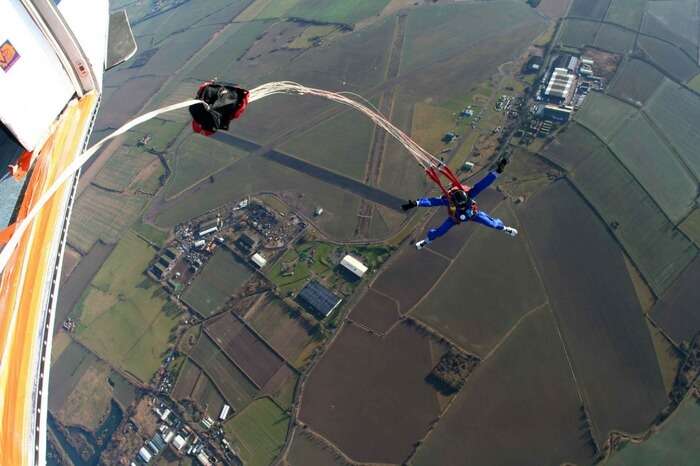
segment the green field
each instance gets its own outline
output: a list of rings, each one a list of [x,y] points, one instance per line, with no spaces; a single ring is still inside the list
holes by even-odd
[[[621,54],[626,54],[634,50],[634,46],[636,34],[632,32],[616,26],[607,24],[602,24],[593,44],[599,48],[608,51]]]
[[[209,317],[220,309],[231,295],[252,276],[251,270],[227,249],[219,248],[209,260],[182,297],[183,301],[192,307],[205,317]]]
[[[145,147],[160,152],[166,151],[179,134],[185,129],[186,125],[182,123],[164,120],[156,118],[138,127],[138,132],[151,137]]]
[[[578,124],[573,122],[563,128],[557,135],[556,139],[539,154],[559,166],[568,171],[573,171],[581,162],[585,160],[594,152],[604,147],[604,144],[594,135],[589,130]]]
[[[361,0],[334,2],[329,2],[326,0],[297,0],[284,15],[288,17],[295,17],[323,22],[353,24],[363,19],[376,15],[382,11],[385,6],[389,3],[389,0]]]
[[[317,126],[310,131],[291,139],[280,147],[283,151],[313,163],[362,181],[365,174],[365,169],[373,134],[374,134],[372,121],[362,114],[353,110],[348,110],[335,116]],[[375,131],[384,131],[378,128]]]
[[[662,295],[689,263],[697,253],[695,246],[677,231],[649,196],[614,156],[606,149],[601,149],[592,155],[575,170],[572,181],[608,225],[616,225],[612,230],[657,296]]]
[[[575,116],[575,120],[592,131],[605,142],[609,142],[625,122],[636,114],[635,108],[616,99],[612,98],[600,93],[590,93],[586,99],[583,106]]]
[[[176,195],[200,181],[210,176],[215,172],[226,166],[230,165],[247,155],[244,151],[203,136],[192,134],[175,150],[171,162],[171,168],[173,172],[165,187],[165,196],[171,197]]]
[[[138,221],[131,226],[131,230],[142,238],[159,246],[163,245],[167,239],[168,233],[161,230],[151,225],[147,224],[142,221]]]
[[[700,119],[700,96],[666,79],[647,103],[644,109],[648,116],[661,130],[672,145],[697,177],[700,177],[700,153],[698,149],[700,145],[700,135],[697,130],[697,123]]]
[[[638,47],[646,53],[650,58],[654,62],[663,69],[670,75],[676,79],[683,82],[690,80],[700,72],[700,67],[698,67],[696,60],[693,60],[681,50],[675,46],[651,37],[640,36],[638,42]]]
[[[281,451],[286,439],[290,418],[270,398],[262,398],[255,401],[239,414],[224,425],[225,434],[237,448],[243,460],[247,466],[268,466]]]
[[[689,395],[679,406],[676,410],[662,426],[660,430],[652,435],[649,439],[639,444],[626,444],[603,464],[606,466],[656,466],[660,465],[689,466],[697,465],[700,454],[700,444],[697,440],[700,435],[700,404],[696,398]]]
[[[94,181],[97,185],[111,190],[120,191],[124,191],[132,182],[140,172],[157,158],[140,148],[123,145],[116,153],[111,156],[105,165],[96,176]]]
[[[638,30],[647,4],[647,0],[612,0],[605,18],[606,21],[613,22],[634,30]]]
[[[644,104],[654,93],[664,79],[663,74],[650,65],[640,60],[632,59],[624,62],[609,88],[609,93],[614,96],[633,104],[640,106]]]
[[[77,199],[72,216],[68,239],[69,244],[85,255],[99,239],[108,244],[114,244],[118,242],[123,233],[137,218],[146,204],[145,196],[113,193],[103,190],[90,185]]]
[[[587,45],[593,45],[597,31],[598,31],[600,24],[596,22],[571,19],[565,21],[559,40],[560,44],[576,48],[581,48]]]
[[[75,336],[80,342],[109,362],[129,372],[144,382],[148,382],[159,366],[168,347],[171,335],[180,320],[177,309],[167,303],[164,293],[144,273],[156,251],[132,233],[127,233],[119,243],[84,293],[71,316],[80,322]]]
[[[288,466],[348,466],[348,464],[336,453],[327,447],[321,440],[315,439],[310,434],[302,432],[298,430],[295,434],[292,443],[292,445],[286,458]]]
[[[654,199],[674,224],[687,215],[693,206],[697,193],[697,181],[686,169],[677,156],[662,140],[643,115],[639,114],[627,121],[610,143],[610,148],[643,187]]]

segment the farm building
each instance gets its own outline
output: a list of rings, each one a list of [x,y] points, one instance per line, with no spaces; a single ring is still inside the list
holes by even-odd
[[[546,119],[558,122],[563,123],[567,122],[570,118],[573,111],[573,107],[564,106],[546,105],[543,110],[542,116]]]
[[[347,255],[341,260],[340,264],[346,269],[359,278],[360,278],[367,272],[368,268],[360,261],[351,255]]]
[[[149,463],[152,457],[151,453],[150,453],[146,447],[142,447],[139,451],[138,455],[143,462],[147,464]]]
[[[314,312],[322,317],[326,317],[332,313],[341,302],[343,300],[338,297],[332,292],[316,281],[312,279],[301,291],[298,296],[299,300],[310,308]]]
[[[255,253],[251,258],[251,260],[254,264],[260,268],[262,268],[267,264],[267,260],[260,254],[259,253]]]
[[[198,234],[200,238],[210,234],[218,231],[218,226],[212,226],[206,229],[200,229],[199,233]]]
[[[211,464],[206,452],[203,450],[198,453],[196,457],[199,462],[202,466],[210,466]]]
[[[220,413],[219,420],[223,421],[226,420],[230,410],[230,406],[228,404],[224,404]]]
[[[553,73],[548,83],[544,94],[550,102],[561,104],[565,104],[569,102],[575,88],[575,75],[569,73],[568,69],[564,68],[556,68]]]
[[[175,437],[172,444],[176,451],[180,451],[186,446],[187,442],[182,436],[178,434]]]

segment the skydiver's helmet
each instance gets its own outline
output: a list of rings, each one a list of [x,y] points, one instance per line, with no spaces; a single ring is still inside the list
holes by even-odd
[[[248,91],[230,84],[211,82],[205,82],[198,90],[196,98],[205,102],[208,107],[201,103],[190,106],[189,111],[193,118],[192,126],[194,131],[202,134],[209,135],[220,129],[228,130],[230,121],[242,115],[248,103]]]
[[[466,210],[470,204],[470,200],[468,194],[463,190],[459,189],[455,189],[451,194],[451,200],[455,207],[459,210]]]

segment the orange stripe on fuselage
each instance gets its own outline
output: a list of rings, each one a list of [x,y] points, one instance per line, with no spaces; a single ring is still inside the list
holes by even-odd
[[[68,186],[64,186],[43,208],[30,227],[26,231],[0,280],[0,465],[23,466],[32,463],[35,445],[29,445],[28,441],[34,428],[32,412],[33,402],[33,386],[39,379],[34,366],[41,349],[41,342],[37,339],[44,321],[43,316],[46,280],[55,264],[55,257],[50,257],[49,253],[58,229],[62,226],[63,202]],[[95,94],[90,94],[68,106],[61,117],[53,134],[39,151],[18,217],[22,218],[43,193],[80,152],[83,143],[82,138],[96,103]]]

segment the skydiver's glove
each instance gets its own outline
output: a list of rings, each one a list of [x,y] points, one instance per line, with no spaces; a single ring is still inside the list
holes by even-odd
[[[502,158],[497,164],[496,168],[496,172],[499,174],[502,174],[506,165],[508,164],[508,160],[506,158]]]
[[[407,203],[402,205],[401,207],[403,211],[407,211],[417,206],[417,204],[415,200],[409,200]]]

